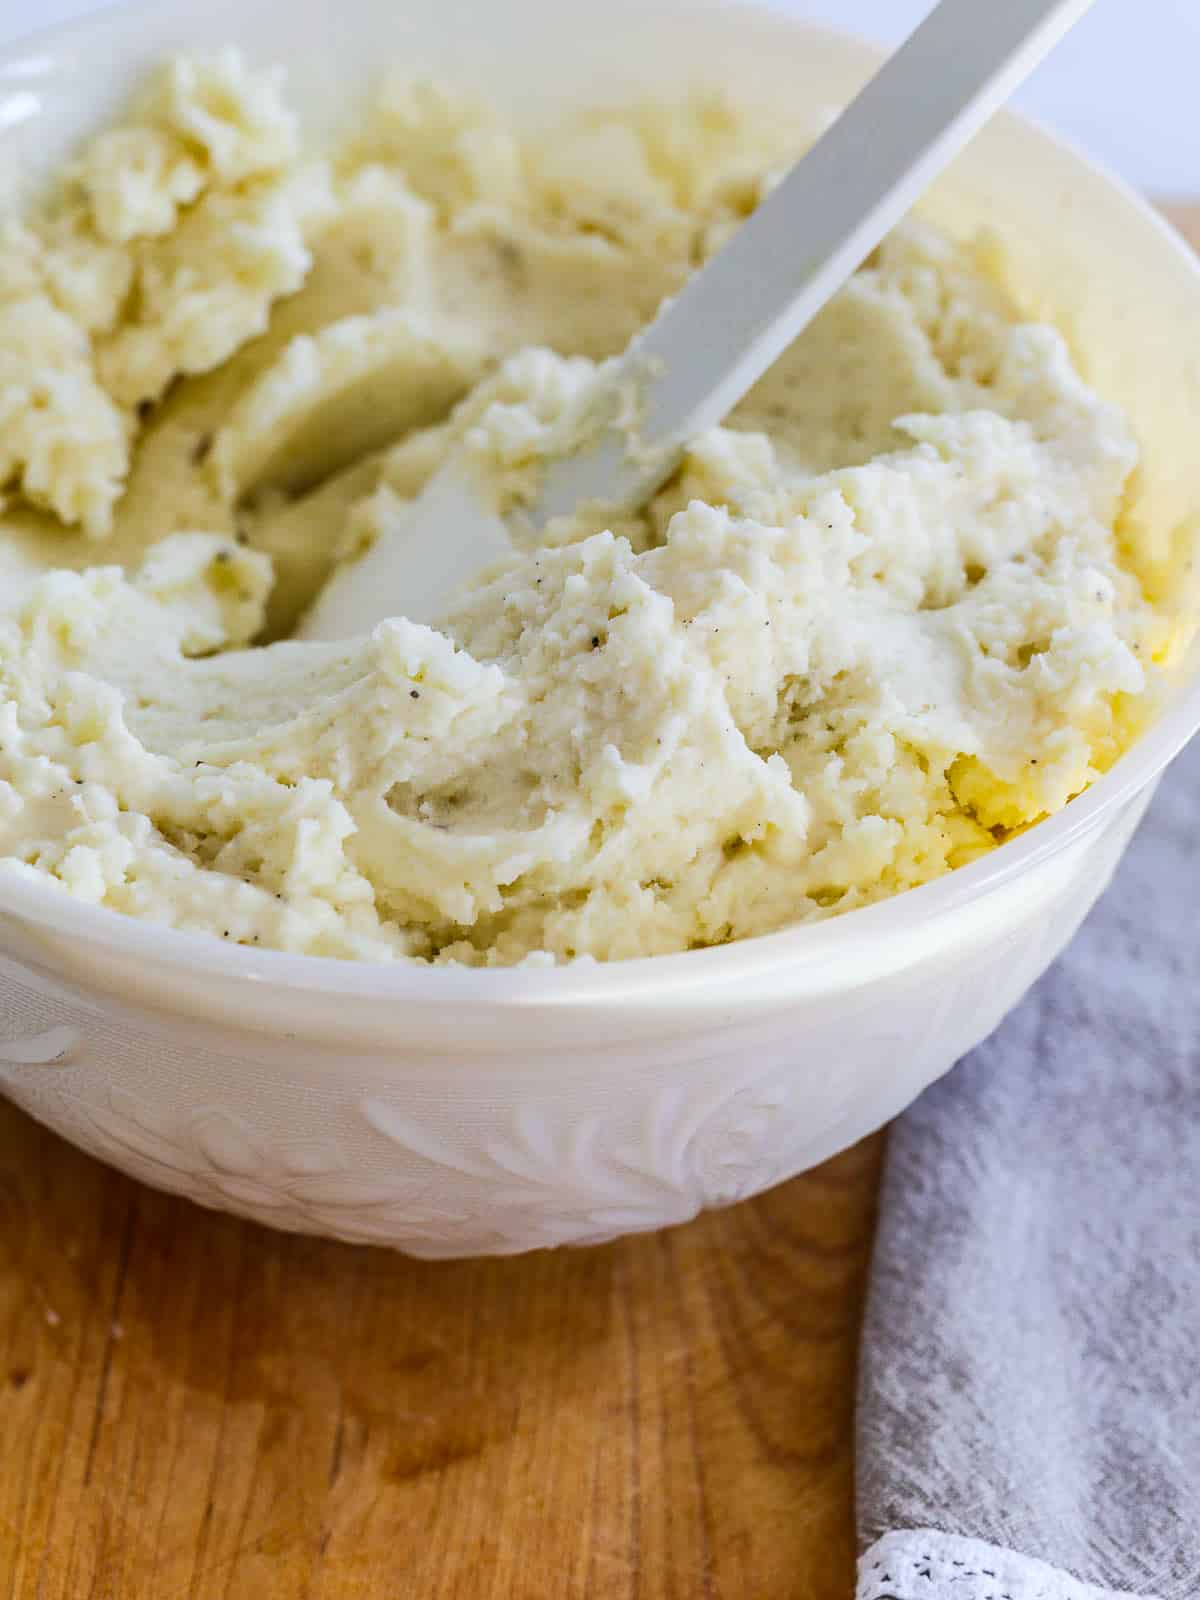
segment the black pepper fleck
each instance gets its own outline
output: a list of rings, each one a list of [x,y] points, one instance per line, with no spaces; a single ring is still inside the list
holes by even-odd
[[[410,691],[410,697],[415,700],[420,698],[420,692],[415,688]]]

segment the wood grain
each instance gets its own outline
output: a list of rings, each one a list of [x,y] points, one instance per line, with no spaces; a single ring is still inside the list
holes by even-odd
[[[558,1596],[654,1600],[847,1600],[852,1576],[852,1376],[879,1153],[877,1140],[762,1199],[675,1231],[595,1249],[492,1262],[421,1264],[387,1253],[277,1235],[145,1190],[74,1151],[6,1105],[0,1107],[0,1592],[13,1600],[399,1597],[408,1600],[554,1600]]]

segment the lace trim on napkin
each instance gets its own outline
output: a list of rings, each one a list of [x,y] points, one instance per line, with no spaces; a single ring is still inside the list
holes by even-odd
[[[1047,1563],[977,1540],[926,1529],[885,1534],[860,1559],[856,1600],[1154,1600],[1149,1596],[1122,1595],[1092,1586]]]

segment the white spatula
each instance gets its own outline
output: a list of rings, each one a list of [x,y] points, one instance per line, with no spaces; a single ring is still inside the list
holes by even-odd
[[[933,180],[1089,6],[1092,0],[943,0],[728,242],[596,382],[594,443],[550,463],[530,515],[535,527],[592,501],[618,512],[635,510],[669,477],[690,440],[722,420],[908,210]],[[417,620],[434,620],[464,580],[512,547],[504,526],[482,503],[452,463],[438,473],[399,527],[331,581],[299,630],[301,638],[349,638],[400,612]],[[632,392],[638,397],[636,440],[614,422]]]

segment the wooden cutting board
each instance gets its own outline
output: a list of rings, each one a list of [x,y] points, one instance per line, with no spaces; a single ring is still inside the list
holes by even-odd
[[[381,1251],[278,1236],[143,1189],[77,1153],[6,1105],[0,1105],[0,1596],[17,1600],[218,1600],[350,1600],[555,1600],[577,1597],[846,1600],[852,1567],[850,1435],[855,1338],[870,1237],[879,1148],[874,1142],[763,1198],[675,1231],[596,1249],[489,1262],[423,1264]]]
[[[878,1138],[761,1199],[672,1232],[587,1251],[491,1262],[426,1265],[381,1252],[279,1236],[153,1193],[98,1166],[0,1102],[0,1600],[694,1600],[848,1600],[853,1588],[852,1437],[854,1360],[882,1147]],[[1200,243],[1200,208],[1173,209]]]

